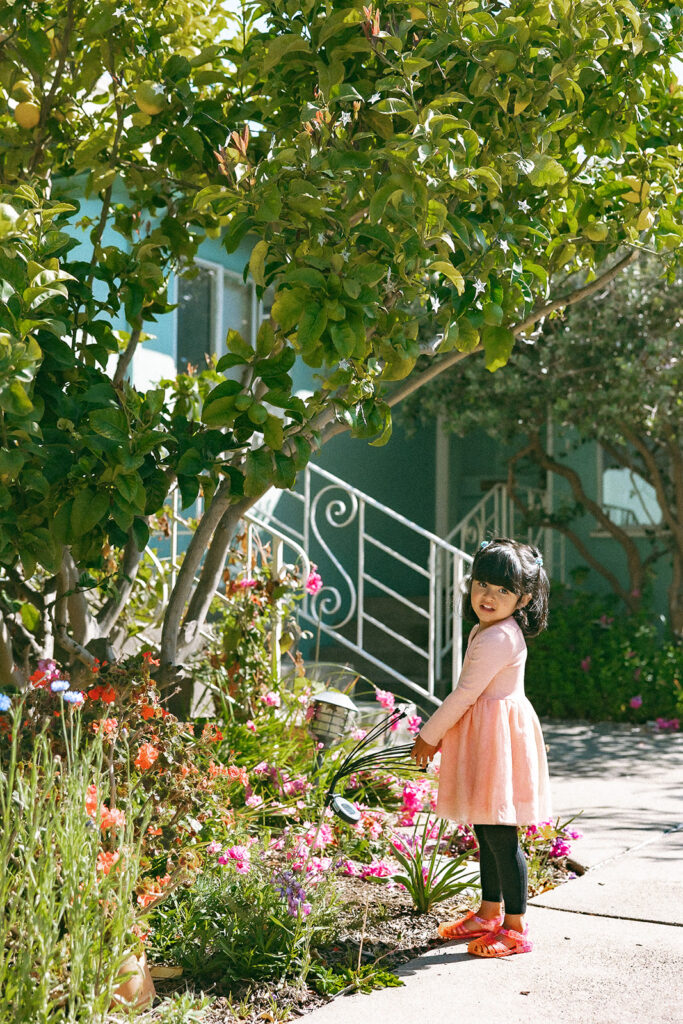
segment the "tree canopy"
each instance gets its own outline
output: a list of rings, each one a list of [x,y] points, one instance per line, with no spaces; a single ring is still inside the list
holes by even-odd
[[[509,488],[514,499],[519,493],[519,481],[548,471],[564,482],[563,496],[552,510],[527,509],[528,520],[559,530],[573,542],[584,559],[606,578],[628,607],[637,609],[654,561],[666,554],[673,559],[673,575],[669,591],[669,616],[672,630],[683,634],[683,385],[681,361],[683,280],[680,268],[664,277],[659,259],[643,258],[609,283],[600,295],[547,322],[535,344],[517,347],[506,371],[488,380],[482,368],[472,361],[428,386],[407,411],[413,421],[441,413],[445,427],[462,435],[481,429],[510,446]],[[620,522],[600,501],[595,489],[595,461],[589,477],[571,452],[591,442],[601,445],[609,464],[625,469],[653,487],[662,516],[661,524],[652,523],[641,530],[647,541],[637,542],[626,522]],[[620,545],[626,576],[621,579],[585,545],[575,524],[585,516]],[[551,420],[554,434],[549,445],[546,424]]]
[[[161,658],[171,669],[192,651],[219,580],[234,522],[269,486],[290,487],[317,445],[342,428],[382,444],[390,434],[390,409],[410,390],[467,356],[481,352],[489,371],[504,366],[516,340],[552,309],[586,296],[644,245],[675,255],[681,243],[681,89],[670,62],[681,49],[681,9],[670,4],[556,0],[387,2],[379,9],[356,0],[246,3],[235,18],[219,3],[193,0],[32,0],[0,11],[0,154],[1,388],[0,561],[6,572],[1,670],[15,676],[22,659],[55,645],[87,661],[86,641],[108,635],[132,586],[152,516],[177,482],[187,503],[202,489],[209,503],[168,603]],[[255,350],[233,330],[217,367],[142,395],[125,380],[130,361],[147,328],[169,309],[168,274],[188,271],[205,235],[219,236],[230,252],[246,239],[252,246],[245,275],[276,292],[271,319],[262,325]],[[297,360],[316,370],[316,390],[306,402],[293,396],[291,370]],[[98,197],[96,214],[81,211],[80,197]],[[113,380],[105,372],[111,355],[119,357]],[[89,255],[77,246],[87,232]]]

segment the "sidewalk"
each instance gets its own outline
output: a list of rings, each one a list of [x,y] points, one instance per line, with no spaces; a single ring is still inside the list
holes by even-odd
[[[680,1024],[683,1019],[681,983],[683,956],[683,824],[683,758],[683,734],[654,734],[620,727],[543,723],[548,745],[555,813],[564,819],[583,810],[575,826],[585,837],[574,845],[573,858],[587,869],[587,873],[529,901],[528,918],[535,952],[491,961],[467,955],[465,943],[448,943],[411,961],[397,971],[405,983],[404,987],[341,997],[306,1016],[306,1024],[415,1024],[426,1019],[463,1024],[548,1024],[548,1020],[576,1024]]]

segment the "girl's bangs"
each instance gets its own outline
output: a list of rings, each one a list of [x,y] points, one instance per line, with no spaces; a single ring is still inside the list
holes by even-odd
[[[472,567],[472,578],[497,586],[504,587],[514,593],[522,594],[522,576],[521,567],[515,553],[509,548],[505,548],[492,545],[493,550],[484,549],[478,554]]]

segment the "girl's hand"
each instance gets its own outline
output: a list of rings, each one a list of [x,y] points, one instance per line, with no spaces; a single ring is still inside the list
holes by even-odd
[[[409,756],[415,761],[417,765],[423,768],[427,767],[430,761],[441,747],[440,743],[434,746],[427,743],[418,735]]]

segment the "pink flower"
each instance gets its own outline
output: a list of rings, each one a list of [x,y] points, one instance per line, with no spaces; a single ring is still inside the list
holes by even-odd
[[[242,580],[237,581],[235,585],[240,588],[246,589],[252,588],[258,585],[257,580],[251,578],[247,578]]]
[[[280,695],[274,691],[270,691],[261,697],[262,702],[271,707],[281,707],[281,700]]]
[[[590,670],[591,662],[591,656],[588,656],[582,660],[580,664],[581,668],[584,672],[588,672]]]
[[[222,848],[222,844],[214,840],[210,842],[207,848],[207,853],[212,854],[219,853]]]
[[[345,859],[337,862],[337,868],[343,875],[352,876],[356,876],[360,873],[358,867],[351,859]]]
[[[656,720],[656,728],[661,731],[678,731],[680,727],[680,723],[678,718],[666,719],[662,717],[658,717]]]
[[[323,585],[323,579],[317,571],[317,567],[315,564],[311,564],[311,571],[306,580],[304,586],[304,588],[309,594],[314,595],[322,589]]]
[[[362,865],[360,872],[361,878],[372,877],[379,877],[377,878],[387,877],[395,873],[387,861],[373,859],[370,865]]]
[[[422,722],[422,717],[418,715],[408,716],[406,724],[408,732],[415,737],[419,733]]]
[[[378,688],[377,687],[375,698],[381,705],[384,708],[389,711],[393,711],[395,704],[395,698],[394,694],[388,691],[384,691]]]
[[[238,872],[244,874],[249,873],[251,866],[248,847],[237,845],[228,848],[218,856],[218,863],[224,865],[232,863]]]
[[[636,709],[642,707],[643,699],[641,695],[638,695],[633,697],[629,700],[629,704],[631,708]]]
[[[250,719],[246,721],[246,728],[254,733],[257,733],[257,728],[253,720]]]
[[[356,728],[351,731],[351,739],[355,741],[359,741],[365,738],[367,734],[367,730],[360,728]]]
[[[245,802],[246,806],[254,808],[261,806],[264,802],[263,797],[256,793],[252,793],[251,795],[246,798]]]

